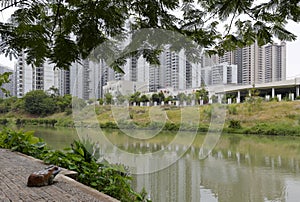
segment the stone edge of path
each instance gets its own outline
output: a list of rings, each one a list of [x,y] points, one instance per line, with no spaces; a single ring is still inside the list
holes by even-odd
[[[62,171],[57,176],[55,179],[57,181],[61,181],[72,184],[79,189],[91,195],[96,198],[98,198],[107,202],[120,202],[120,201],[110,196],[96,190],[81,183],[77,181],[76,180],[78,174],[77,172],[68,170],[64,168],[62,168]],[[15,153],[31,160],[42,164],[47,165],[42,160],[29,156],[19,152],[13,152]]]

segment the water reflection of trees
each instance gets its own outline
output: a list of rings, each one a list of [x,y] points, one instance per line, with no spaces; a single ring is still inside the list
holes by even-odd
[[[299,155],[287,155],[286,151],[281,153],[286,155],[267,155],[262,152],[258,153],[250,148],[247,152],[239,151],[240,145],[242,140],[225,139],[227,146],[221,146],[216,148],[207,159],[199,161],[199,154],[201,154],[201,142],[189,148],[184,157],[169,167],[161,171],[145,175],[139,175],[135,176],[134,185],[139,190],[145,187],[151,195],[153,201],[227,201],[237,202],[244,201],[286,201],[286,179],[287,175],[295,177],[295,180],[299,180],[296,175],[299,174]],[[120,149],[135,153],[139,152],[146,153],[161,150],[169,151],[171,155],[176,155],[186,149],[186,145],[182,144],[174,145],[167,145],[170,139],[169,134],[163,135],[159,138],[147,141],[137,140],[122,136],[121,132],[109,133],[109,141],[113,141]],[[99,136],[90,131],[85,138],[98,143],[100,150],[100,156],[105,156],[106,152],[112,150]],[[160,159],[154,159],[153,161],[145,160],[145,166],[156,166],[160,163]],[[113,156],[108,157],[113,159]]]

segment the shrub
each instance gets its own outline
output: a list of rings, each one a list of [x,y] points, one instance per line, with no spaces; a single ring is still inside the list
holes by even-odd
[[[228,108],[227,106],[229,114],[236,115],[238,114],[237,110],[237,106],[233,104],[232,105],[228,105]]]
[[[56,106],[54,99],[49,97],[44,91],[40,90],[35,90],[37,91],[31,91],[27,93],[24,97],[24,105],[25,111],[31,114],[33,114],[45,116],[45,115],[54,113],[56,110],[57,109]]]
[[[227,127],[231,128],[236,129],[241,129],[241,127],[242,129],[241,124],[239,120],[235,120],[231,119],[233,120],[229,120],[229,126]]]
[[[43,160],[47,163],[56,165],[71,170],[78,172],[78,181],[86,185],[94,188],[98,190],[122,201],[143,201],[148,202],[151,200],[146,199],[147,194],[143,190],[141,194],[136,192],[131,188],[131,177],[126,168],[122,165],[116,165],[110,164],[106,161],[98,162],[96,160],[81,142],[75,141],[73,143],[69,149],[65,149],[67,152],[55,151],[48,149],[42,139],[33,136],[33,131],[24,133],[20,131],[18,132],[6,129],[0,132],[0,148],[5,148],[20,152]]]
[[[4,119],[0,119],[0,125],[2,125],[6,126],[9,122],[5,117]]]
[[[180,126],[180,125],[174,123],[166,122],[163,129],[165,130],[178,131]]]

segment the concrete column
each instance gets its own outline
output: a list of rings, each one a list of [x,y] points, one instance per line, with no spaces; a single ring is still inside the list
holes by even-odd
[[[195,100],[192,100],[191,102],[191,106],[195,106]]]
[[[272,88],[272,98],[275,98],[275,88]]]
[[[222,101],[223,95],[218,95],[218,103],[220,103],[221,105]]]
[[[296,88],[296,97],[300,96],[300,89],[298,85]]]
[[[241,94],[240,91],[238,91],[237,98],[236,102],[239,103],[240,103],[241,98]]]
[[[282,99],[282,95],[280,94],[279,94],[277,96],[279,103]]]
[[[295,97],[294,98],[294,93],[290,93],[289,95],[289,99],[290,101],[294,101]]]

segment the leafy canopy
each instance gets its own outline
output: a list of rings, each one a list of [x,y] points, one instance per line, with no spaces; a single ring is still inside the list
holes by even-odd
[[[297,39],[295,35],[284,28],[288,20],[299,22],[300,16],[299,0],[282,1],[278,0],[257,1],[253,0],[209,0],[205,1],[179,0],[58,0],[54,1],[34,0],[20,0],[0,9],[2,11],[13,6],[17,7],[9,23],[0,23],[0,51],[7,55],[17,55],[21,50],[25,50],[27,55],[27,62],[39,66],[47,60],[56,64],[56,67],[68,69],[72,62],[86,58],[100,44],[117,36],[126,36],[129,31],[124,26],[128,19],[132,19],[131,29],[138,30],[145,28],[156,28],[174,31],[180,33],[208,50],[208,54],[222,54],[226,51],[252,44],[257,40],[259,45],[263,45],[272,41],[275,37],[281,40],[290,41]],[[150,62],[157,63],[158,50],[145,50],[139,53],[135,52],[130,55],[142,55]],[[117,70],[121,70],[117,67],[125,62],[121,59],[112,65]],[[107,47],[106,52],[115,52],[115,46]],[[180,16],[175,13],[180,13]]]
[[[8,83],[12,80],[10,80],[10,76],[12,73],[10,72],[5,72],[2,74],[0,74],[0,90],[7,96],[11,93],[6,89],[2,87],[3,84]]]

